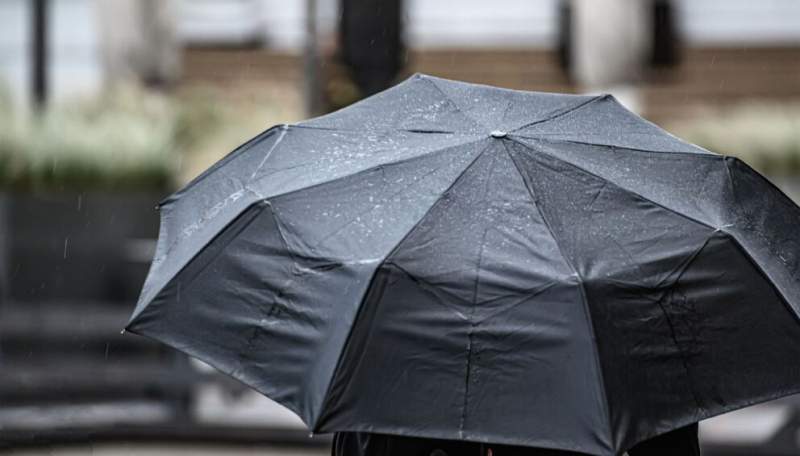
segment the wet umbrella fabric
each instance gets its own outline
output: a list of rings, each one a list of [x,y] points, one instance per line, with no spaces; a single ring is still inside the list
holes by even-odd
[[[622,108],[612,97],[563,95],[513,91],[416,75],[395,87],[336,113],[296,124],[272,128],[236,150],[161,205],[162,222],[156,255],[128,329],[154,338],[209,363],[295,411],[314,432],[355,431],[524,445],[602,455],[618,454],[638,442],[707,417],[800,391],[800,257],[800,209],[766,180],[737,159],[718,155],[681,141]]]

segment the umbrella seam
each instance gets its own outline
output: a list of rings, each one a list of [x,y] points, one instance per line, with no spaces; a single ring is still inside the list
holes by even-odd
[[[640,194],[609,179],[599,175],[585,168],[565,159],[544,151],[536,149],[524,142],[511,138],[509,139],[535,153],[540,153],[577,170],[612,185],[618,189],[628,194],[659,207],[662,209],[677,215],[685,219],[713,230],[720,229],[708,223],[657,202]]]
[[[483,128],[488,128],[488,126],[479,121],[473,117],[467,114],[450,96],[445,93],[433,79],[425,76],[420,75],[420,78],[430,83],[444,98],[447,101],[459,112],[477,126]]]
[[[557,248],[567,266],[571,268],[577,280],[583,306],[584,314],[593,343],[592,350],[595,367],[598,378],[602,400],[601,404],[606,420],[606,432],[605,436],[608,440],[605,444],[610,445],[612,450],[616,447],[613,434],[611,428],[611,416],[601,361],[597,347],[597,339],[592,319],[590,314],[589,307],[584,284],[584,280],[576,267],[565,254],[551,226],[537,200],[524,174],[504,141],[503,144],[507,154],[523,182],[534,205]]]
[[[665,318],[670,330],[670,335],[681,356],[681,361],[685,371],[686,377],[692,397],[698,410],[704,410],[694,386],[694,381],[690,370],[686,353],[682,345],[678,340],[674,324],[663,303],[667,297],[675,288],[677,284],[698,257],[705,249],[715,234],[722,231],[715,230],[684,262],[684,263],[669,274],[677,273],[677,275],[667,289],[663,291],[662,296],[655,301]],[[655,286],[660,287],[666,279],[666,277]]]
[[[383,258],[378,264],[369,281],[365,291],[362,295],[352,323],[349,329],[336,363],[328,383],[321,407],[311,426],[315,430],[320,419],[324,417],[327,409],[331,406],[330,401],[333,400],[330,395],[333,382],[337,375],[341,366],[343,359],[343,355],[349,345],[353,334],[353,330],[357,324],[362,313],[365,302],[364,301],[370,290],[377,274],[386,262],[405,241],[437,206],[442,201],[442,197],[458,184],[466,173],[491,146],[491,141],[482,149],[476,155],[453,180],[453,182],[443,191],[439,195],[417,221],[410,227],[408,231],[397,243]]]
[[[794,320],[800,324],[800,315],[798,315],[793,306],[777,286],[775,286],[774,282],[767,272],[764,269],[753,257],[750,253],[739,241],[732,233],[721,231],[726,237],[730,238],[735,247],[736,247],[755,268],[765,280],[769,286],[778,296],[794,318]]]
[[[467,410],[469,402],[471,371],[472,373],[472,359],[474,348],[474,334],[476,325],[474,321],[475,310],[477,305],[478,290],[480,285],[480,273],[484,249],[485,249],[486,238],[490,225],[484,229],[481,241],[476,267],[476,272],[475,283],[473,288],[472,305],[469,313],[468,320],[470,324],[468,335],[467,351],[466,358],[466,372],[464,381],[465,385],[462,406],[462,411],[459,426],[459,434],[463,439],[467,415]],[[488,209],[490,202],[487,197],[491,180],[496,163],[492,164],[485,182],[483,195],[484,203],[484,209]]]
[[[595,146],[612,149],[623,149],[638,153],[649,154],[661,158],[660,154],[668,154],[700,158],[717,159],[724,159],[725,155],[707,151],[704,153],[698,153],[683,151],[657,150],[623,146],[604,143],[593,143],[585,141],[581,141],[561,138],[557,139],[549,138],[547,134],[541,134],[534,136],[529,136],[517,134],[513,134],[514,137],[558,144],[564,143],[591,146]]]
[[[555,120],[579,110],[601,99],[609,98],[611,95],[603,94],[604,95],[599,95],[570,108],[557,112],[546,118],[537,120],[513,129],[508,133],[519,131],[526,128]]]
[[[489,319],[494,317],[523,304],[525,300],[539,295],[562,282],[558,280],[552,280],[541,285],[516,292],[507,293],[496,297],[478,302],[477,304],[484,305],[490,305],[503,299],[516,298],[516,302],[508,306],[500,308],[475,322],[478,325]],[[463,303],[469,303],[469,301],[450,292],[442,289],[430,280],[415,276],[395,262],[385,262],[384,265],[394,267],[418,284],[428,293],[432,293],[439,292],[456,301]],[[465,321],[469,321],[467,317],[457,310],[443,303],[438,302],[436,303],[457,314],[457,316]],[[466,270],[458,270],[454,272],[462,272]]]
[[[471,135],[475,133],[445,130],[425,129],[415,129],[393,128],[370,130],[342,129],[338,128],[326,127],[298,124],[290,124],[289,128],[296,128],[312,130],[329,131],[335,132],[350,133],[373,134],[377,133],[394,131],[395,132],[402,132],[422,134],[441,134],[464,135]]]
[[[511,304],[501,308],[481,318],[474,323],[477,326],[488,320],[511,310],[525,303],[528,299],[536,297],[557,285],[561,282],[557,280],[552,280],[542,285],[528,289],[525,293],[511,293],[479,303],[482,304],[491,303],[502,299],[513,298],[517,298],[517,301]]]

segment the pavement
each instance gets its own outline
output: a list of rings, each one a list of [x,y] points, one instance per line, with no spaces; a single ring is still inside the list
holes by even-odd
[[[189,444],[162,444],[128,443],[120,443],[75,445],[31,448],[27,449],[0,450],[0,455],[27,456],[83,456],[87,455],[98,456],[208,456],[215,455],[238,456],[327,456],[331,452],[326,448],[310,448],[279,446],[255,445],[251,446],[245,445]]]

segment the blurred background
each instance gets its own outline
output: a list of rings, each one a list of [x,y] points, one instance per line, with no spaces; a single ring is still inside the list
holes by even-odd
[[[0,0],[0,452],[19,454],[328,454],[326,437],[312,437],[290,412],[200,363],[140,337],[120,334],[136,299],[154,251],[159,219],[153,205],[238,145],[268,127],[335,110],[381,90],[416,72],[516,89],[565,92],[611,92],[633,110],[675,134],[717,152],[740,156],[800,202],[800,3],[796,0],[463,0],[456,2],[425,0]],[[711,419],[700,426],[708,455],[800,455],[800,400],[791,398]]]

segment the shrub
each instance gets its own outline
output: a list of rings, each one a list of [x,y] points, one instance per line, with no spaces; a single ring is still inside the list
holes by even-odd
[[[170,186],[180,159],[180,150],[196,137],[192,125],[192,111],[182,109],[178,103],[164,96],[128,86],[93,99],[58,105],[38,114],[13,112],[10,102],[0,103],[0,115],[5,121],[0,124],[0,187],[10,190],[166,189]]]
[[[715,152],[738,157],[764,173],[777,176],[800,173],[800,105],[759,105],[743,105],[696,121],[679,123],[669,128],[680,137]]]

